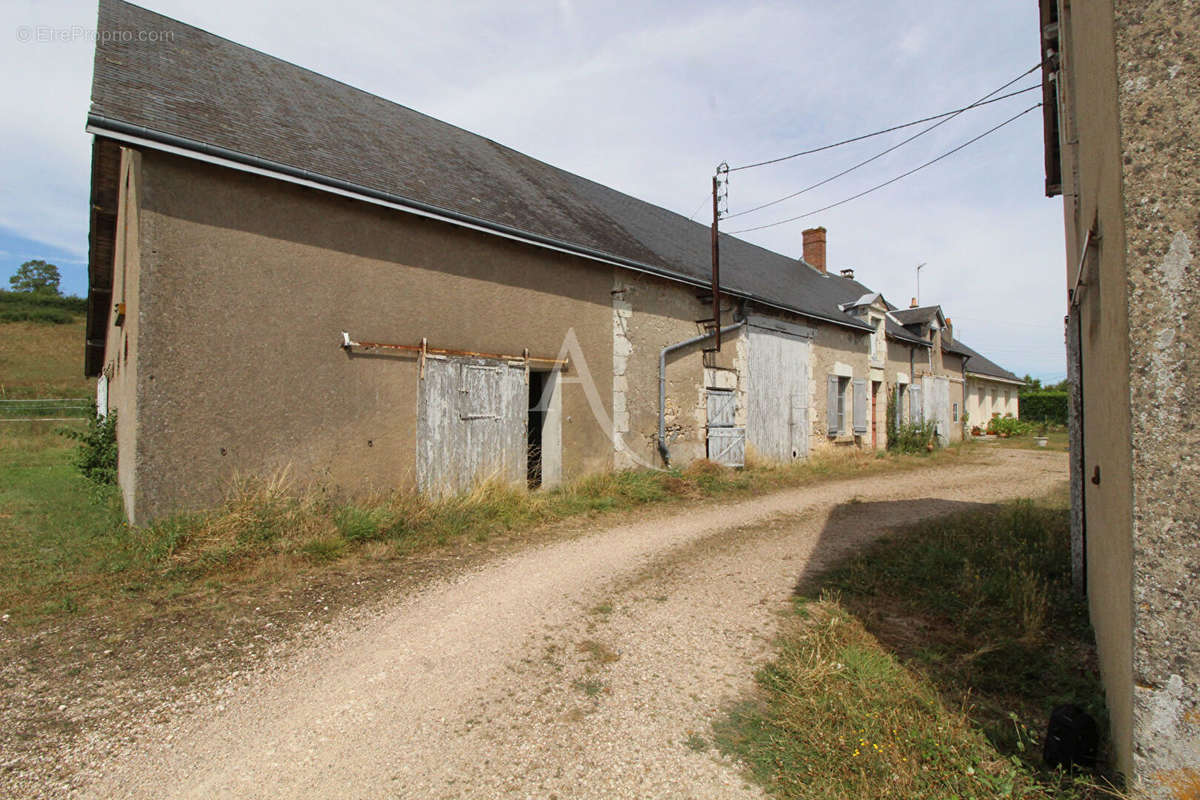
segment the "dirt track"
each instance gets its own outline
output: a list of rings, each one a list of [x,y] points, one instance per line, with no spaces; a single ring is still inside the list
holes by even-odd
[[[776,611],[783,607],[798,578],[893,526],[977,504],[1041,494],[1066,477],[1065,455],[1000,449],[978,463],[841,481],[605,528],[585,537],[530,548],[413,593],[371,615],[333,625],[323,638],[270,665],[272,669],[186,719],[163,722],[109,763],[96,766],[97,780],[78,796],[160,798],[589,797],[761,797],[761,793],[702,742],[721,707],[747,694],[756,665],[768,655]]]

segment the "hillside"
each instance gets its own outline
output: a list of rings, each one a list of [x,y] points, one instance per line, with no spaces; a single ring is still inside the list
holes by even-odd
[[[13,399],[37,397],[94,397],[94,380],[83,377],[83,354],[85,338],[85,323],[83,315],[73,314],[70,322],[49,324],[42,322],[0,322],[0,398]]]

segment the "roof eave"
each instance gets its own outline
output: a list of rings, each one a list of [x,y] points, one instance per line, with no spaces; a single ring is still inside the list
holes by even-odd
[[[973,377],[990,380],[1022,386],[1027,384],[1023,379],[1004,377],[966,370],[965,373],[968,377]]]
[[[89,225],[87,318],[85,331],[84,377],[97,377],[103,371],[108,326],[112,304],[113,265],[119,197],[120,169],[120,153],[117,144],[99,136],[93,141],[91,172]]]

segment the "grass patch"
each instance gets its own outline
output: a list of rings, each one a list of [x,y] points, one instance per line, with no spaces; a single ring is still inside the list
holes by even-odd
[[[1045,447],[1038,447],[1036,440],[1036,432],[1011,436],[1007,438],[999,438],[977,442],[977,446],[991,446],[1009,449],[1032,449],[1066,453],[1069,449],[1068,431],[1055,429],[1048,431],[1046,437],[1048,441]]]
[[[586,654],[593,663],[604,665],[610,664],[620,660],[620,655],[601,642],[594,640],[583,640],[577,647],[578,651]]]
[[[824,480],[916,468],[931,463],[930,457],[818,456],[807,462],[729,470],[704,461],[673,471],[622,471],[593,475],[554,490],[538,492],[488,483],[467,494],[433,500],[405,490],[356,500],[321,485],[301,485],[282,476],[272,480],[240,480],[223,504],[203,512],[180,514],[137,528],[122,523],[119,491],[89,483],[70,466],[74,447],[47,424],[13,424],[0,429],[0,610],[26,623],[67,610],[61,599],[70,596],[72,611],[112,610],[134,596],[152,611],[158,602],[202,594],[206,580],[232,584],[267,583],[349,558],[400,558],[448,547],[465,548],[503,536],[519,535],[560,520],[632,511],[653,505],[670,508],[708,498],[740,498]],[[957,459],[956,450],[933,458]],[[593,610],[598,614],[612,613],[610,606]]]
[[[584,680],[578,680],[573,683],[574,688],[582,692],[589,698],[596,698],[601,694],[606,691],[606,686],[602,681],[595,679],[588,679]]]
[[[1045,505],[1028,501],[942,518],[877,543],[799,589],[822,599],[796,598],[795,613],[785,621],[778,658],[758,673],[759,695],[716,726],[719,746],[743,759],[757,779],[778,796],[791,798],[900,797],[964,798],[1108,796],[1081,780],[1045,771],[1040,764],[1040,740],[1052,707],[1069,701],[1084,706],[1106,728],[1102,693],[1085,606],[1070,594],[1068,514],[1060,497]]]

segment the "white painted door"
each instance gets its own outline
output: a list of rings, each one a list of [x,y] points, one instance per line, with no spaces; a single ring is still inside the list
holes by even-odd
[[[808,457],[809,401],[808,379],[812,345],[807,337],[752,326],[748,327],[747,444],[761,457],[775,461],[785,461]]]
[[[940,376],[924,376],[921,380],[924,409],[923,420],[934,422],[936,435],[941,446],[945,446],[949,443],[950,419],[950,406],[949,383],[948,378]]]

